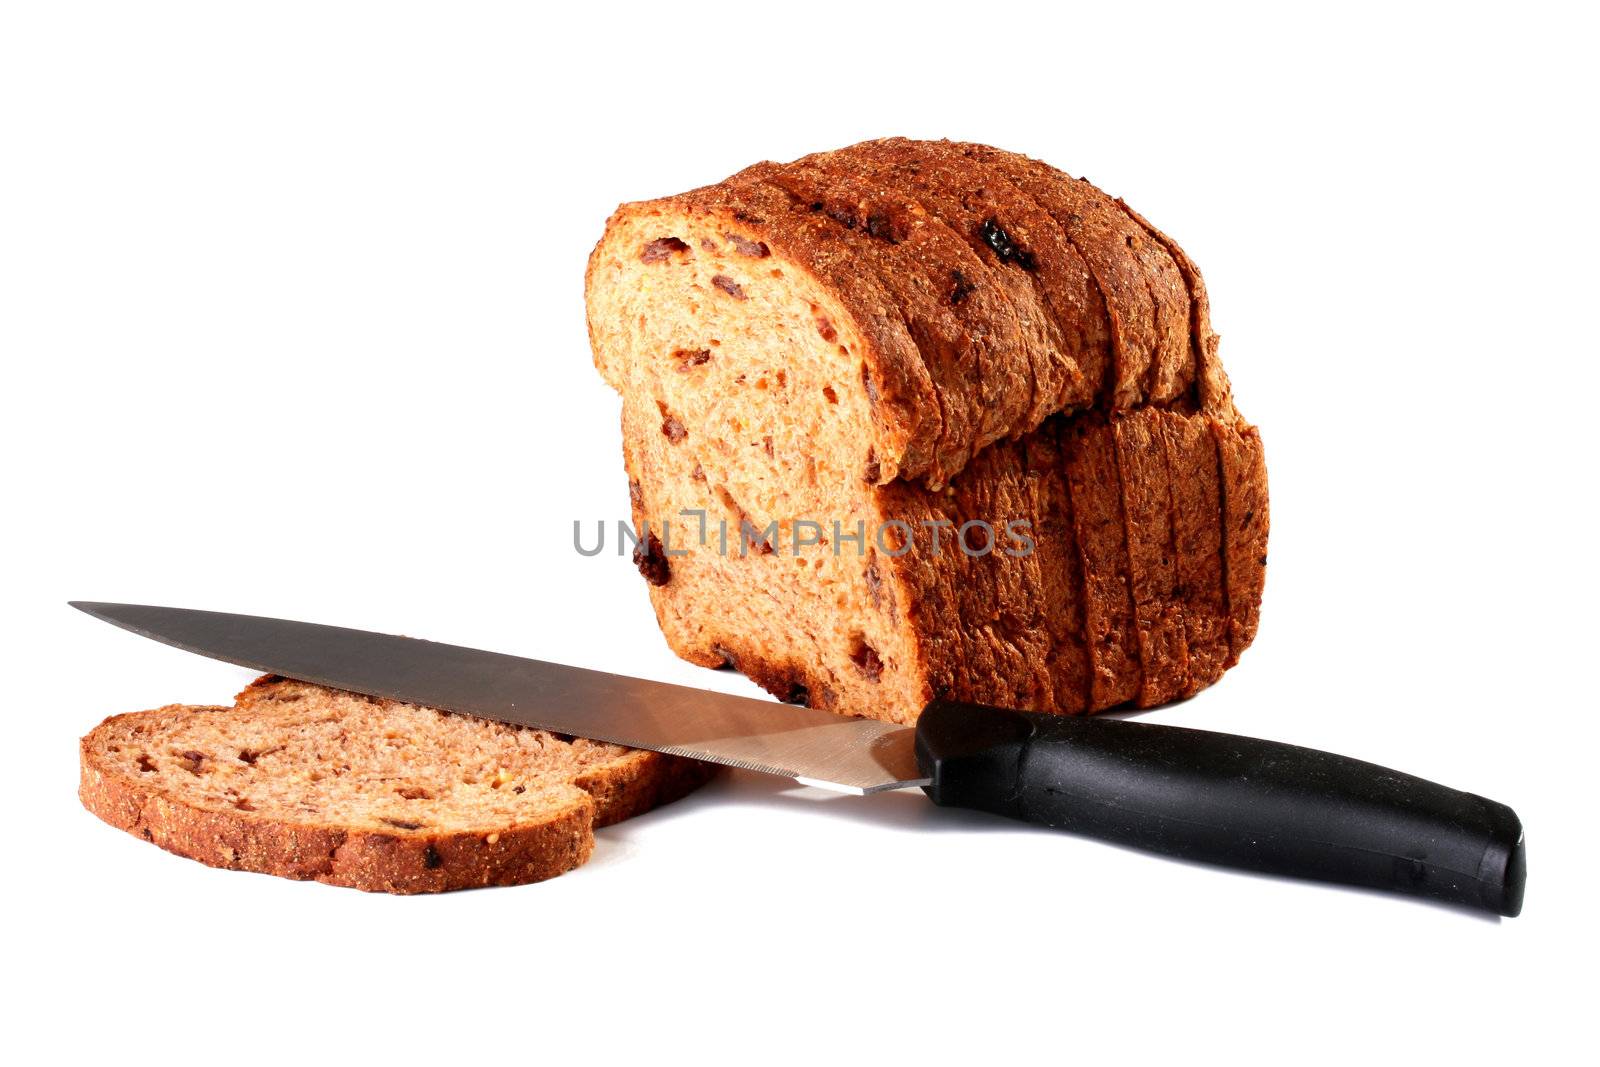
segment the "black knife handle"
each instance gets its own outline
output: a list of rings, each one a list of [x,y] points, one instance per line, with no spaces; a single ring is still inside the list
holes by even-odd
[[[1520,819],[1504,804],[1347,757],[1270,741],[1166,725],[1029,713],[936,699],[923,712],[915,731],[919,772],[932,780],[926,791],[936,804],[981,810],[1184,858],[1296,877],[1364,886],[1444,900],[1514,917],[1521,909],[1527,869]]]

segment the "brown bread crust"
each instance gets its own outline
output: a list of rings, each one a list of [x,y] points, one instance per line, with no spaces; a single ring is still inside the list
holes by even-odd
[[[80,799],[87,809],[107,823],[166,850],[214,867],[255,872],[379,892],[408,894],[531,883],[559,875],[584,863],[593,851],[593,830],[680,798],[707,780],[716,768],[708,764],[633,749],[581,773],[552,794],[552,800],[539,817],[483,832],[378,831],[313,817],[290,821],[249,810],[212,805],[185,794],[156,773],[133,777],[107,759],[107,751],[118,739],[153,732],[168,717],[248,715],[285,693],[310,699],[329,691],[267,675],[242,692],[235,708],[175,706],[109,717],[80,742]]]
[[[1211,418],[1210,425],[1217,442],[1220,457],[1223,494],[1225,573],[1229,603],[1230,667],[1254,639],[1257,628],[1267,560],[1266,549],[1269,526],[1268,498],[1264,454],[1256,427],[1245,425],[1233,425]]]
[[[1217,680],[1230,662],[1227,592],[1222,558],[1223,520],[1219,462],[1216,442],[1206,417],[1185,417],[1174,412],[1160,411],[1155,414],[1167,460],[1172,501],[1172,520],[1177,584],[1181,591],[1189,676],[1182,695],[1190,696]]]
[[[1077,713],[1090,708],[1091,657],[1085,639],[1085,594],[1083,570],[1074,527],[1074,507],[1068,483],[1065,453],[1061,444],[1069,421],[1063,416],[1055,416],[1019,442],[1028,490],[1026,505],[1032,518],[1033,556],[1040,576],[1033,601],[1039,618],[1051,637],[1047,665],[1052,681],[1050,702],[1041,704],[1039,709],[1062,713]]]
[[[1208,293],[1200,270],[1178,244],[1151,224],[1119,197],[1115,203],[1167,250],[1179,272],[1189,295],[1190,317],[1190,344],[1195,365],[1195,378],[1201,411],[1218,416],[1234,415],[1230,383],[1218,357],[1218,337],[1211,325]]]
[[[885,514],[906,518],[916,532],[913,555],[922,561],[909,575],[907,597],[926,658],[931,695],[1065,713],[1102,710],[1130,703],[1147,708],[1190,694],[1217,679],[1228,651],[1218,560],[1220,526],[1214,520],[1186,537],[1181,555],[1171,520],[1172,467],[1201,470],[1217,461],[1208,418],[1147,409],[1138,413],[1055,418],[1016,442],[1002,442],[988,449],[942,493],[903,482],[881,488]],[[1001,517],[1021,517],[1027,522],[1034,549],[1022,559],[997,551],[976,559],[952,550],[953,532],[972,519],[992,520],[1002,539]],[[1209,614],[1197,614],[1198,663],[1191,666],[1180,562],[1212,589]],[[935,555],[928,523],[944,523],[943,551]],[[1169,451],[1165,423],[1181,426]],[[1199,558],[1209,530],[1212,556]]]
[[[1123,488],[1123,509],[1130,564],[1131,583],[1143,677],[1138,703],[1149,708],[1182,696],[1188,682],[1190,668],[1184,615],[1185,599],[1177,575],[1171,478],[1165,444],[1157,421],[1162,412],[1149,408],[1133,413],[1111,416],[1117,465]]]
[[[986,450],[941,493],[903,484],[885,488],[885,513],[905,518],[915,529],[915,556],[924,588],[910,598],[911,614],[919,632],[930,635],[923,652],[932,695],[1010,707],[1044,707],[1054,701],[1054,682],[1048,670],[1052,641],[1039,615],[1035,593],[1042,585],[1038,559],[1032,554],[1014,556],[1003,523],[1010,516],[1031,516],[1023,446],[1018,442],[1001,442]],[[967,523],[989,522],[993,533]],[[960,547],[964,526],[968,551]]]
[[[1090,414],[1074,419],[1064,440],[1077,543],[1085,587],[1085,641],[1092,658],[1089,710],[1103,710],[1136,700],[1142,679],[1124,509],[1124,489],[1117,461],[1113,429],[1104,415]]]

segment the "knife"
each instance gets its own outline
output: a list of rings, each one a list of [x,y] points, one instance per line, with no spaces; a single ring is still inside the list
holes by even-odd
[[[1527,872],[1521,820],[1504,804],[1351,758],[1271,741],[1168,725],[1042,714],[936,699],[923,710],[915,728],[406,637],[263,617],[142,605],[72,601],[70,606],[135,633],[200,655],[319,685],[788,777],[808,785],[856,795],[919,787],[938,805],[977,809],[1173,856],[1275,874],[1389,890],[1514,917],[1521,911]]]

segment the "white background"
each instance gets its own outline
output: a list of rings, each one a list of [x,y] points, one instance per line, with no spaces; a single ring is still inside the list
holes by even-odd
[[[1587,1028],[1595,777],[1593,397],[1596,391],[1593,28],[1552,7],[1368,6],[1048,10],[995,3],[903,7],[745,4],[690,9],[381,4],[10,4],[0,22],[0,315],[5,481],[5,961],[11,1041],[135,1060],[428,1057],[484,1064],[650,1057],[835,1062],[1227,1056],[1230,1061],[1493,1061],[1555,1048]],[[888,134],[980,140],[1042,157],[1121,195],[1180,241],[1204,268],[1239,405],[1263,430],[1272,477],[1272,559],[1260,639],[1219,686],[1148,720],[1247,732],[1345,752],[1511,802],[1527,825],[1531,873],[1524,917],[1501,922],[1410,900],[1209,870],[931,806],[914,794],[850,800],[739,773],[668,809],[604,832],[587,867],[539,886],[406,900],[209,869],[105,827],[76,804],[76,738],[106,714],[174,702],[225,702],[250,676],[140,640],[66,609],[69,597],[167,603],[301,618],[418,635],[745,693],[749,683],[673,659],[627,561],[572,552],[571,520],[625,515],[616,400],[591,369],[582,309],[583,261],[614,205],[714,181],[745,165]]]

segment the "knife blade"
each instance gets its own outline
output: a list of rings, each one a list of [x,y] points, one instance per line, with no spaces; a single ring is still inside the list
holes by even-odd
[[[855,795],[920,786],[936,804],[980,810],[1178,857],[1288,876],[1365,886],[1512,916],[1522,909],[1527,859],[1521,822],[1509,806],[1349,757],[1270,741],[1167,725],[1040,714],[941,699],[928,703],[914,728],[406,637],[262,617],[142,605],[70,602],[94,617],[186,651],[325,686],[794,778],[804,783]]]
[[[154,606],[71,601],[73,607],[142,636],[207,657],[324,686],[531,727],[778,775],[841,793],[859,795],[930,784],[917,770],[911,728],[863,718],[845,718],[830,712],[709,691],[419,639],[273,618]]]

